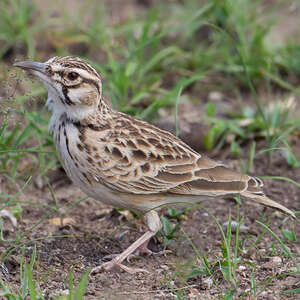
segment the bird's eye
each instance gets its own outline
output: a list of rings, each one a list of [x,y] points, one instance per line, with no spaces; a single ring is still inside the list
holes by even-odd
[[[70,72],[67,74],[67,78],[70,80],[72,80],[72,81],[77,79],[79,75],[77,74],[79,73],[74,72]]]

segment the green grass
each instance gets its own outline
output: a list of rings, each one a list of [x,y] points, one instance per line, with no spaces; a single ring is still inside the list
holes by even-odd
[[[261,226],[263,230],[259,236],[246,236],[239,231],[243,224],[244,218],[238,219],[234,232],[232,229],[232,220],[230,215],[225,230],[214,215],[201,206],[198,206],[208,213],[212,221],[214,221],[219,231],[221,238],[221,248],[213,249],[207,253],[201,250],[196,247],[187,233],[181,229],[183,235],[191,245],[194,251],[194,259],[184,264],[178,264],[170,281],[181,277],[180,285],[184,286],[190,284],[196,279],[200,277],[210,279],[213,285],[218,291],[216,299],[235,299],[234,297],[256,299],[273,282],[287,276],[299,276],[300,272],[300,266],[294,256],[286,245],[287,241],[295,244],[296,240],[293,230],[286,230],[282,229],[282,239],[271,230],[269,223],[267,225],[260,221],[256,222]],[[291,267],[285,272],[276,274],[266,278],[261,282],[257,282],[256,278],[260,272],[252,259],[249,259],[247,254],[254,248],[259,249],[259,243],[268,233],[277,241],[273,245],[273,252],[272,256],[290,257],[293,262],[293,267]],[[241,293],[239,287],[242,279],[239,270],[240,265],[244,269],[251,269],[251,288]],[[178,292],[175,288],[173,292],[177,295],[178,299],[184,299],[188,296],[184,290]],[[282,290],[280,294],[298,293],[298,289]],[[220,276],[225,284],[226,288],[220,286]],[[239,204],[237,207],[237,215],[239,215]],[[249,240],[251,240],[251,244],[248,246]]]
[[[36,247],[33,247],[30,263],[24,263],[25,258],[24,253],[24,247],[22,253],[20,267],[20,278],[21,278],[19,290],[17,292],[11,291],[9,286],[4,282],[0,279],[0,286],[2,290],[0,292],[0,296],[4,297],[8,300],[23,300],[28,299],[35,300],[39,299],[41,300],[45,299],[42,291],[40,287],[41,282],[45,281],[47,279],[38,277],[34,279],[34,273],[39,273],[35,269],[36,262],[37,256]],[[68,288],[66,292],[62,295],[58,295],[50,299],[57,300],[82,300],[85,293],[88,281],[89,270],[82,275],[77,285],[75,285],[74,275],[72,271],[69,272],[67,280],[66,280]]]
[[[196,1],[184,1],[184,5],[160,3],[146,10],[137,11],[134,15],[124,21],[110,24],[110,15],[108,6],[91,1],[82,3],[76,13],[60,10],[60,15],[53,18],[47,13],[39,13],[39,8],[30,1],[20,0],[2,0],[0,4],[0,70],[5,70],[10,63],[7,58],[21,50],[23,57],[38,60],[53,56],[74,54],[71,46],[78,45],[85,49],[80,54],[100,72],[104,79],[104,93],[116,109],[150,121],[159,119],[162,110],[174,115],[176,130],[178,134],[179,105],[187,101],[207,103],[201,120],[210,127],[203,139],[207,150],[221,151],[230,148],[231,155],[242,160],[242,172],[251,172],[257,158],[266,156],[271,166],[275,153],[280,152],[284,157],[287,165],[296,169],[300,168],[300,157],[293,147],[292,139],[300,132],[300,115],[295,110],[299,89],[297,85],[300,72],[300,47],[297,40],[276,45],[271,40],[271,31],[276,23],[275,14],[287,5],[284,1],[277,1],[273,6],[265,5],[263,0],[223,0],[203,1],[202,6]],[[6,181],[6,193],[0,191],[0,210],[7,209],[21,220],[24,208],[39,204],[19,200],[22,192],[33,187],[33,179],[38,175],[44,178],[49,170],[57,169],[59,165],[52,139],[47,130],[49,114],[42,106],[46,91],[38,85],[25,80],[22,72],[16,71],[16,77],[0,74],[1,86],[11,81],[7,94],[0,94],[0,174]],[[206,253],[196,248],[181,227],[185,211],[169,210],[167,217],[163,217],[163,245],[168,245],[179,236],[187,238],[194,248],[195,257],[201,264],[188,262],[179,266],[172,274],[173,278],[185,284],[202,276],[210,277],[221,299],[232,299],[236,296],[239,280],[237,269],[242,264],[251,269],[250,290],[239,297],[257,298],[271,282],[289,274],[276,275],[259,282],[256,267],[244,257],[250,250],[259,248],[259,243],[268,235],[273,244],[274,253],[291,260],[295,269],[291,273],[296,274],[299,270],[295,256],[285,245],[299,241],[292,224],[284,222],[277,233],[267,219],[257,221],[262,230],[257,237],[247,237],[238,231],[244,220],[239,217],[236,232],[232,232],[230,216],[225,231],[214,216],[210,215],[220,232],[220,248]],[[34,252],[29,263],[25,263],[24,246],[31,245],[46,237],[29,238],[29,233],[35,231],[41,223],[54,214],[60,214],[60,208],[55,203],[55,190],[52,194],[54,204],[44,205],[47,214],[26,232],[17,231],[15,239],[6,239],[2,221],[0,228],[1,236],[0,240],[7,250],[0,255],[3,262],[13,253],[19,253],[23,260],[20,267],[20,289],[12,291],[8,283],[1,282],[1,295],[11,299],[43,299],[39,283],[40,273],[35,267],[38,253]],[[206,101],[209,92],[219,91],[227,97],[237,99],[237,109],[226,116],[219,117],[215,103]],[[74,278],[71,272],[68,278],[70,295],[58,299],[81,299],[87,285],[87,272],[75,288]],[[299,187],[299,183],[283,174],[267,178],[284,180]],[[39,41],[45,39],[49,50],[39,52]],[[64,207],[66,215],[83,199]],[[186,299],[187,294],[182,290],[174,291],[179,299]],[[299,288],[280,291],[284,294],[299,293]],[[171,282],[166,278],[166,285],[172,290]],[[216,278],[221,274],[222,283]],[[59,24],[59,30],[52,24]],[[274,99],[266,103],[265,99]]]
[[[41,30],[42,22],[44,21],[36,19],[33,25],[32,21],[36,11],[34,6],[31,1],[18,0],[2,0],[0,3],[0,41],[4,43],[4,47],[1,48],[0,53],[0,58],[4,56],[10,50],[17,45],[25,48],[25,54],[32,58],[35,56],[36,48],[36,42],[34,34],[38,29]]]

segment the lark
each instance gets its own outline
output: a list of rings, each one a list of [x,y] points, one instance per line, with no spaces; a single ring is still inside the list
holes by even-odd
[[[61,164],[72,181],[89,196],[106,204],[121,208],[133,210],[143,214],[144,221],[148,229],[141,237],[120,254],[114,255],[112,259],[93,269],[94,273],[116,267],[132,273],[146,270],[130,268],[123,264],[123,261],[134,253],[152,253],[147,247],[148,242],[162,227],[158,213],[162,207],[183,202],[191,203],[220,197],[225,198],[237,196],[280,210],[291,216],[296,217],[292,211],[267,197],[262,190],[263,183],[260,179],[231,170],[224,165],[196,152],[177,137],[148,123],[123,113],[114,110],[108,106],[102,95],[102,84],[101,77],[91,65],[77,57],[65,56],[67,57],[53,57],[44,63],[24,61],[15,63],[14,66],[19,67],[37,76],[49,91],[46,105],[52,112],[49,129],[52,133]]]

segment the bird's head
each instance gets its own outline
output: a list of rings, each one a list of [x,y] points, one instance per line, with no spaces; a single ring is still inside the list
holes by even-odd
[[[100,75],[97,72],[91,65],[81,59],[76,57],[67,56],[65,57],[53,57],[44,63],[28,61],[14,63],[14,66],[19,67],[38,77],[44,84],[48,91],[47,107],[55,113],[65,113],[71,119],[77,121],[83,119],[96,110],[101,100],[102,91],[102,87]]]

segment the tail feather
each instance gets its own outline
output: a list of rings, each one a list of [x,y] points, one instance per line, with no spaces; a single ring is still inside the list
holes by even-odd
[[[296,218],[296,215],[291,210],[280,204],[268,198],[267,196],[263,195],[254,194],[250,192],[246,191],[240,195],[248,199],[254,200],[253,201],[263,205],[277,209],[293,217],[294,218]]]

